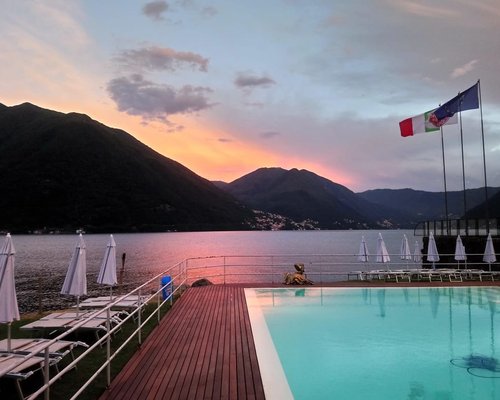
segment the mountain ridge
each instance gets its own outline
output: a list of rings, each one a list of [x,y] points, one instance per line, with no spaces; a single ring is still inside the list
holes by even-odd
[[[245,229],[249,226],[246,220],[253,220],[252,212],[207,180],[197,175],[179,163],[161,155],[122,130],[108,127],[84,114],[74,113],[67,114],[41,108],[30,103],[24,103],[17,106],[0,108],[0,169],[10,172],[0,176],[0,185],[10,188],[0,199],[0,229],[15,231],[40,229],[73,230],[82,226],[89,231],[145,231],[227,229]]]
[[[291,169],[287,170],[277,167],[260,168],[229,183],[217,181],[217,185],[231,194],[250,207],[273,213],[278,213],[298,222],[306,216],[316,221],[316,226],[323,229],[387,228],[412,228],[422,221],[445,218],[444,192],[430,192],[408,188],[398,189],[375,189],[357,193],[339,184],[306,170]],[[448,204],[448,215],[450,219],[459,219],[463,214],[463,191],[447,192]],[[483,198],[484,188],[466,189],[466,196],[469,209],[477,207],[481,210]],[[337,207],[339,213],[327,215],[315,213],[311,208],[321,208],[321,202],[313,202],[324,198],[325,191],[330,197],[326,202],[326,207],[333,209]],[[298,214],[291,203],[301,204],[303,214]],[[289,179],[291,175],[302,176],[291,184]],[[490,194],[500,193],[500,188],[489,188]],[[310,200],[310,204],[305,204],[300,198]],[[289,194],[282,188],[288,184]],[[285,194],[289,195],[288,201],[284,198]],[[281,192],[281,196],[276,192]]]
[[[156,152],[123,130],[109,127],[84,114],[74,112],[66,113],[50,110],[26,102],[12,107],[0,104],[0,166],[5,173],[0,176],[0,185],[8,189],[0,199],[0,231],[71,231],[81,227],[90,232],[115,231],[222,230],[235,229],[342,229],[411,228],[421,220],[444,219],[444,193],[410,189],[377,189],[356,193],[344,186],[304,169],[260,168],[229,183],[219,181],[211,182],[191,171],[183,165]],[[484,213],[484,188],[466,190],[468,214],[481,217]],[[448,217],[459,218],[463,213],[463,192],[448,192]],[[500,188],[488,188],[490,215],[498,215]]]
[[[375,213],[366,213],[361,210],[367,207],[368,202],[358,197],[346,187],[306,170],[299,170],[295,168],[288,170],[276,167],[270,168],[260,168],[225,185],[224,189],[249,207],[286,216],[298,222],[306,220],[314,220],[318,228],[325,229],[346,229],[373,228],[381,225],[375,220],[380,216]]]

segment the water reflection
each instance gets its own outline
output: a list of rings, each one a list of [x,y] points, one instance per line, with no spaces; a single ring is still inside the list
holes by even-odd
[[[379,306],[380,316],[385,319],[386,313],[385,299],[386,295],[386,289],[380,289],[378,290],[377,291],[377,297]]]
[[[431,310],[432,315],[435,320],[436,318],[438,313],[440,294],[440,289],[438,288],[432,288],[434,289],[429,289],[428,295],[429,295]]]

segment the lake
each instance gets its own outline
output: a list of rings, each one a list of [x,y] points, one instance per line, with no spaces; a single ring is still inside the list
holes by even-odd
[[[355,265],[334,265],[334,269],[341,271],[360,269],[355,256],[358,252],[361,237],[364,236],[371,255],[376,253],[378,230],[365,231],[254,231],[232,232],[187,232],[124,234],[114,234],[119,267],[122,253],[126,253],[124,283],[131,285],[139,284],[166,269],[170,266],[187,258],[208,256],[235,255],[292,255],[342,254]],[[38,309],[41,300],[43,309],[53,309],[74,302],[74,299],[64,298],[59,293],[73,252],[78,240],[78,235],[13,235],[13,240],[16,251],[16,286],[21,312]],[[84,235],[87,252],[87,273],[89,289],[89,295],[97,295],[103,291],[95,282],[108,240],[109,235],[101,234]],[[389,253],[395,255],[394,259],[398,258],[403,233],[407,235],[413,252],[415,240],[422,244],[420,237],[415,237],[412,230],[385,230],[381,231]]]

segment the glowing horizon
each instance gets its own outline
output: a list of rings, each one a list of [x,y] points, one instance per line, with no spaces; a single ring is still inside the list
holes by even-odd
[[[196,2],[152,2],[115,4],[93,0],[10,2],[4,5],[5,21],[0,27],[2,75],[0,103],[10,106],[26,102],[57,111],[84,113],[106,125],[126,131],[157,152],[180,163],[206,179],[229,182],[262,167],[306,169],[354,191],[382,188],[411,188],[432,191],[443,191],[441,150],[439,134],[413,138],[400,138],[398,122],[436,106],[481,78],[482,85],[488,178],[489,186],[500,186],[500,138],[497,127],[500,123],[500,61],[494,56],[500,44],[490,39],[500,34],[497,19],[500,13],[490,0],[459,4],[446,0],[426,7],[390,0],[381,4],[321,3],[314,6],[286,1],[245,3],[216,0],[208,7]],[[466,147],[467,187],[481,187],[483,182],[478,111],[463,113]],[[458,131],[449,128],[445,136],[448,190],[460,190],[462,183]],[[435,38],[440,37],[448,43],[445,50]]]

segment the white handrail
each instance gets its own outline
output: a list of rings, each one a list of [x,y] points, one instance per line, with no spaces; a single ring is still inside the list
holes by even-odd
[[[33,400],[42,393],[45,393],[45,399],[50,399],[50,387],[61,377],[76,366],[79,361],[89,355],[90,353],[104,342],[108,343],[112,335],[125,323],[137,314],[138,318],[138,326],[124,341],[116,350],[112,355],[110,351],[107,354],[106,360],[97,370],[80,388],[70,399],[76,399],[111,362],[126,345],[132,340],[135,335],[138,335],[140,344],[140,337],[142,329],[151,319],[158,309],[173,297],[187,283],[187,273],[185,270],[186,262],[183,261],[163,271],[123,296],[118,297],[113,301],[103,308],[87,315],[79,322],[69,329],[47,343],[45,349],[48,349],[50,345],[65,338],[82,326],[91,319],[106,312],[106,325],[109,329],[92,345],[60,371],[49,379],[49,371],[46,367],[45,383],[38,390],[26,397],[26,400]],[[156,296],[160,294],[162,290],[171,284],[171,283],[159,288],[157,291],[150,295],[144,303],[141,302],[141,290],[146,288],[152,283],[157,281],[160,277],[169,274],[173,275],[171,282],[177,283],[175,288],[151,313],[145,320],[141,322],[140,316],[146,303]],[[111,329],[111,323],[110,312],[111,308],[124,299],[134,295],[138,296],[139,306]],[[41,352],[32,352],[15,365],[8,369],[13,369],[27,359],[37,355]],[[172,272],[177,268],[181,271],[174,276]],[[110,376],[108,372],[108,385]]]

